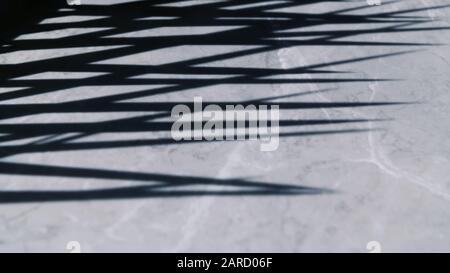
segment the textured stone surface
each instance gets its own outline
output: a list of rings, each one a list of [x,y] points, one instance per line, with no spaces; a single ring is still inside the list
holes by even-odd
[[[0,68],[7,73],[0,80],[0,251],[48,251],[65,252],[68,241],[79,241],[83,251],[200,251],[302,252],[307,251],[365,252],[368,241],[379,241],[383,251],[450,251],[450,181],[449,72],[450,52],[449,9],[445,0],[406,1],[370,6],[364,1],[344,2],[304,1],[256,1],[259,5],[241,6],[244,1],[106,1],[83,0],[82,6],[49,11],[39,23],[25,27],[0,49]],[[170,106],[179,102],[192,102],[194,96],[202,96],[204,100],[237,103],[257,100],[281,105],[282,137],[277,152],[259,152],[259,143],[250,141],[181,143],[170,141]]]

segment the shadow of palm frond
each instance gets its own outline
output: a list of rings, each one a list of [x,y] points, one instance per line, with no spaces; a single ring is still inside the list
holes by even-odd
[[[339,60],[325,60],[319,63],[290,68],[252,67],[203,65],[292,47],[315,46],[343,47],[348,46],[382,46],[399,47],[432,45],[427,43],[382,40],[358,41],[355,37],[366,34],[388,34],[404,32],[419,32],[448,29],[441,27],[423,27],[430,19],[414,15],[426,9],[399,10],[391,12],[370,12],[362,15],[360,11],[371,8],[364,4],[350,8],[346,5],[331,12],[303,13],[302,6],[325,2],[318,0],[301,1],[293,0],[270,2],[261,0],[217,1],[185,6],[185,1],[160,1],[132,2],[105,6],[85,5],[64,9],[57,0],[41,6],[21,24],[9,17],[17,26],[5,30],[0,50],[1,64],[0,88],[5,89],[0,94],[0,158],[0,174],[81,178],[93,178],[130,181],[156,181],[164,184],[86,191],[0,192],[0,203],[18,202],[112,199],[140,197],[173,197],[207,195],[240,195],[319,194],[327,190],[240,180],[220,180],[212,178],[134,173],[96,169],[84,169],[9,162],[6,157],[22,154],[79,150],[95,150],[142,146],[191,144],[191,141],[177,142],[170,138],[161,137],[149,140],[137,139],[122,139],[107,141],[89,141],[84,138],[103,133],[170,132],[171,122],[157,120],[170,116],[171,109],[178,104],[192,105],[189,101],[137,102],[133,100],[201,88],[222,85],[246,85],[352,83],[394,80],[350,77],[346,71],[332,70],[335,66],[392,57],[401,54],[413,54],[414,50]],[[234,51],[191,58],[174,57],[171,61],[149,63],[123,64],[111,61],[182,46],[198,47],[215,46],[238,46]],[[232,104],[258,104],[279,105],[280,109],[299,111],[305,109],[374,107],[384,107],[405,103],[388,101],[346,102],[272,102],[282,96],[249,100],[208,102],[219,105]],[[91,113],[143,113],[149,115],[95,122],[18,124],[7,120],[48,114]],[[119,88],[127,86],[143,87],[138,90],[73,100],[66,102],[22,103],[21,99],[73,89],[82,86],[92,87],[92,92],[101,87],[113,86]],[[280,121],[280,128],[300,128],[307,125],[317,126],[377,122],[384,121],[377,119],[327,119],[310,120],[286,119]],[[280,137],[289,137],[366,132],[358,127],[347,129],[282,132]],[[16,58],[18,53],[65,50],[87,48],[74,54],[46,55],[42,58]],[[231,191],[185,190],[174,190],[180,186],[193,185],[227,185],[233,187]],[[181,30],[187,28],[224,29],[202,33],[189,32],[173,34],[155,31],[168,28]],[[68,74],[75,73],[90,73],[95,76],[77,78],[66,77],[48,78],[40,76],[46,73]],[[58,37],[47,37],[44,33],[52,33]],[[68,29],[77,29],[83,31],[71,33]],[[296,77],[291,75],[309,75],[309,77]],[[89,18],[84,21],[72,18]]]

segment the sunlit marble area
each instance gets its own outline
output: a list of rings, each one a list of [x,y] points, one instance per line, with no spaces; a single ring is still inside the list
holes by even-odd
[[[371,252],[374,242],[380,252],[450,252],[450,5],[448,0],[381,0],[381,5],[368,5],[373,1],[269,0],[81,0],[80,5],[67,5],[65,1],[37,8],[32,16],[21,16],[19,10],[13,23],[3,26],[0,47],[0,252],[70,252],[70,242],[77,242],[83,252]],[[274,151],[261,151],[259,140],[221,141],[175,141],[171,136],[173,106],[191,103],[200,96],[205,104],[277,105],[280,110],[279,147]]]

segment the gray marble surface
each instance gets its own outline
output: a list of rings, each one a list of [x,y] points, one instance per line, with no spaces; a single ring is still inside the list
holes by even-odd
[[[259,5],[243,6],[241,1],[149,1],[144,5],[138,1],[106,1],[82,0],[82,5],[50,12],[0,49],[0,65],[8,74],[0,80],[0,239],[0,252],[67,252],[67,242],[78,241],[83,252],[117,251],[162,252],[367,252],[367,242],[377,241],[383,252],[450,252],[450,94],[449,6],[446,0],[398,1],[370,7],[365,1],[341,2],[259,1]],[[167,116],[153,116],[176,102],[191,102],[196,95],[206,100],[236,103],[259,100],[268,103],[295,106],[281,110],[282,132],[279,149],[273,152],[261,152],[257,141],[176,143],[171,141],[168,129],[147,125],[171,123]]]

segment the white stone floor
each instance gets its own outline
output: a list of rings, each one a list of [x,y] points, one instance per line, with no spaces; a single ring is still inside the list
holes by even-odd
[[[448,0],[422,0],[385,1],[379,6],[370,6],[364,1],[336,1],[252,0],[133,1],[81,0],[83,5],[54,11],[0,48],[0,69],[7,72],[0,80],[0,252],[67,252],[67,242],[78,241],[83,252],[310,252],[367,252],[367,242],[378,241],[383,252],[450,252],[450,8]],[[197,95],[206,102],[278,104],[281,109],[281,135],[279,149],[273,152],[260,152],[258,141],[176,142],[170,140],[170,113],[172,105],[192,102]]]

